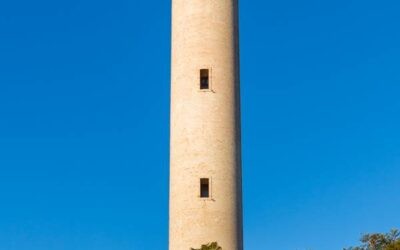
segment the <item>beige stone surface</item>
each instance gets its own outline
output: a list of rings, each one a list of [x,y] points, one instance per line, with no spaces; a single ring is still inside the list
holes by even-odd
[[[170,209],[169,250],[185,250],[215,241],[225,250],[243,250],[242,233],[241,154],[240,129],[239,61],[238,46],[238,0],[172,0],[172,62],[171,85],[171,128],[170,151]],[[205,67],[211,70],[211,90],[199,90],[199,71]],[[200,197],[200,178],[211,178],[211,197],[206,199]]]

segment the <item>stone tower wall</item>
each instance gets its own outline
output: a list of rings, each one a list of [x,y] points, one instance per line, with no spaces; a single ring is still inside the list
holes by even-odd
[[[171,86],[170,195],[170,231],[169,250],[188,250],[192,247],[199,248],[201,244],[217,241],[223,250],[242,250],[242,209],[241,184],[240,116],[239,77],[237,0],[172,0],[172,63]],[[210,178],[210,198],[200,198],[200,178]],[[200,90],[200,69],[209,69],[210,89]]]

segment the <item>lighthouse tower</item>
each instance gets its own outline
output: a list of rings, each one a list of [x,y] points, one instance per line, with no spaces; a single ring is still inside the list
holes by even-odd
[[[241,153],[240,119],[239,68],[238,33],[238,0],[172,0],[172,62],[171,85],[171,128],[170,151],[170,205],[169,250],[189,250],[215,241],[224,250],[243,250],[242,229]]]

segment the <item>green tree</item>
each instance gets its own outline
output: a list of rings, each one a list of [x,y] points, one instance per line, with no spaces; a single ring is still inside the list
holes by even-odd
[[[357,247],[353,247],[345,249],[343,250],[400,250],[400,233],[399,231],[394,229],[389,232],[390,233],[384,234],[377,233],[373,234],[368,234],[364,235],[361,239],[362,245]]]
[[[191,248],[191,250],[221,250],[223,249],[219,246],[218,246],[217,242],[213,242],[205,245],[202,245],[201,248],[197,249]]]

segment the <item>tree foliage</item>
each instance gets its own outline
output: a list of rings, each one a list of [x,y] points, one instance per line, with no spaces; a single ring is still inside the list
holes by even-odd
[[[191,248],[191,250],[221,250],[223,249],[219,246],[218,246],[217,242],[213,242],[211,243],[200,246],[202,247],[198,249]]]
[[[400,250],[400,232],[397,230],[391,230],[389,233],[385,234],[376,233],[374,234],[368,234],[364,235],[361,239],[362,245],[357,247],[353,247],[343,250]]]

